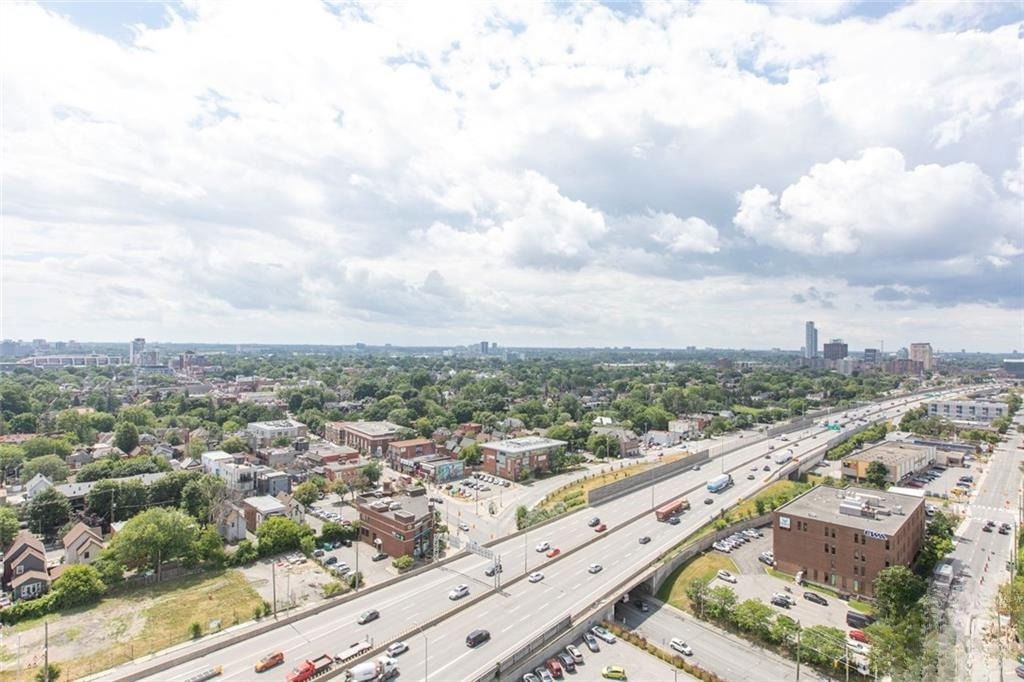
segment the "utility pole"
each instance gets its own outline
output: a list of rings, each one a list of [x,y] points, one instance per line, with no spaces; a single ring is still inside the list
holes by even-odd
[[[796,670],[796,681],[799,682],[800,676],[800,656],[801,636],[801,632],[800,621],[797,621],[798,628],[796,636],[797,644],[797,650],[796,661],[797,665]]]
[[[276,560],[271,563],[272,569],[272,583],[273,615],[276,621],[277,617],[277,608],[276,585],[276,565],[277,561]]]
[[[44,674],[43,676],[44,682],[50,682],[50,673],[48,659],[48,619],[44,619],[44,664],[43,668]]]
[[[427,636],[424,633],[424,682],[428,682],[428,640]]]

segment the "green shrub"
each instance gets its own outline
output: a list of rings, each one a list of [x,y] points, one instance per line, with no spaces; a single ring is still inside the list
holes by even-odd
[[[393,560],[391,565],[400,571],[404,571],[410,568],[414,563],[414,559],[408,555],[403,555]]]
[[[189,631],[191,639],[198,639],[202,634],[202,630],[201,625],[197,622],[193,622],[189,627]]]

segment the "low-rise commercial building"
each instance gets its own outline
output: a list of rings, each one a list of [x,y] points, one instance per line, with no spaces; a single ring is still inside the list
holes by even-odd
[[[947,400],[945,401],[932,401],[927,403],[928,415],[934,417],[941,417],[957,421],[984,422],[990,422],[995,419],[1008,416],[1008,404],[1002,401],[980,400]]]
[[[270,421],[249,423],[245,431],[246,439],[251,449],[267,448],[274,444],[274,441],[280,438],[285,438],[291,441],[297,438],[306,436],[308,430],[306,425],[294,419],[283,419]]]
[[[325,423],[325,438],[334,443],[351,447],[364,454],[376,457],[383,457],[389,444],[397,439],[401,426],[385,421],[340,421]]]
[[[936,447],[897,441],[887,441],[876,445],[856,451],[842,460],[841,470],[844,478],[859,482],[867,479],[869,467],[874,462],[880,462],[886,466],[887,472],[885,481],[891,484],[899,484],[935,463],[936,457]]]
[[[257,527],[264,521],[273,516],[288,517],[288,508],[277,498],[267,495],[250,497],[243,500],[242,507],[244,514],[246,527],[249,532],[256,532]]]
[[[925,528],[925,504],[922,498],[853,487],[842,490],[818,485],[773,512],[773,552],[778,570],[795,575],[798,579],[873,598],[873,580],[883,568],[899,565],[910,567],[923,544]]]
[[[522,480],[551,469],[551,460],[554,454],[565,448],[568,442],[537,436],[526,436],[507,440],[481,444],[482,456],[481,469],[491,474],[514,480]]]
[[[389,444],[387,450],[387,460],[390,466],[394,468],[398,468],[399,461],[403,459],[410,460],[426,455],[433,455],[436,451],[436,445],[432,440],[425,438],[416,438],[402,441],[394,441]]]
[[[434,508],[421,488],[411,490],[409,495],[391,500],[361,496],[357,502],[360,522],[359,539],[375,547],[392,557],[407,555],[415,558],[430,556],[433,551]]]

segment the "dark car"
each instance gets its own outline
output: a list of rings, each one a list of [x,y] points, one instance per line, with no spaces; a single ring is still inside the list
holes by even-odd
[[[990,525],[986,525],[982,527],[983,532],[989,532],[989,533],[993,532],[993,530],[994,526]]]
[[[765,471],[770,471],[771,469],[769,465],[765,465],[762,469]]]
[[[771,599],[771,604],[784,608],[788,609],[790,608],[790,604],[788,600],[780,596],[773,596]]]
[[[333,565],[337,563],[338,561],[338,557],[336,556],[329,556],[324,562],[325,565]]]
[[[466,645],[471,648],[475,647],[482,643],[487,641],[490,639],[490,635],[489,631],[482,629],[476,629],[469,633],[466,638]]]
[[[677,525],[680,523],[680,519],[676,516],[673,516],[668,519],[668,523],[671,525]]]
[[[568,672],[574,672],[576,667],[575,661],[572,656],[566,653],[560,653],[557,657],[563,668]]]
[[[498,573],[502,573],[503,569],[501,564],[492,564],[485,569],[485,575],[491,577]]]
[[[748,480],[753,480],[755,479],[755,475],[753,474],[748,474],[747,479]]]
[[[1024,665],[1019,665],[1015,668],[1015,672],[1018,677],[1024,679]]]
[[[713,499],[709,497],[704,499],[704,504],[708,505],[713,504]]]
[[[650,610],[649,606],[645,601],[637,599],[633,602],[636,607],[642,612],[646,613]]]
[[[639,543],[642,544],[646,544],[650,542],[651,540],[652,539],[648,536],[643,536],[639,538]]]
[[[588,522],[588,526],[591,527],[595,527],[601,523],[599,517],[592,517]]]
[[[828,602],[824,597],[817,593],[812,591],[805,591],[803,596],[807,600],[820,605],[824,606],[828,606]]]

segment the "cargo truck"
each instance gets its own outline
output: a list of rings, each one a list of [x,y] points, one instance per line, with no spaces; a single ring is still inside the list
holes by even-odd
[[[312,660],[306,660],[300,663],[286,678],[286,682],[306,682],[324,673],[329,670],[334,662],[334,658],[329,655],[325,654]]]
[[[731,474],[722,474],[710,480],[707,484],[707,491],[715,493],[720,492],[728,488],[733,484],[733,480]]]

